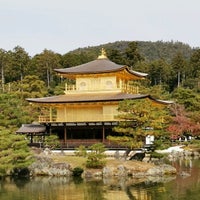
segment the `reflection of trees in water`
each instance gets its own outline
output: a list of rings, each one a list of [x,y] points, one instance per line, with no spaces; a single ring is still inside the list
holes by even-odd
[[[136,185],[132,185],[131,184],[130,189],[136,198],[135,199],[149,200],[150,199],[157,200],[155,199],[159,200],[163,199],[163,191],[165,191],[164,184],[163,182],[155,182],[147,181],[149,182],[144,182],[140,184]]]
[[[181,157],[173,160],[169,160],[171,161],[171,165],[175,167],[177,169],[178,175],[175,183],[174,181],[170,186],[169,184],[167,190],[171,190],[175,197],[177,197],[181,195],[185,197],[186,200],[187,198],[191,200],[196,199],[200,199],[200,192],[199,194],[200,188],[200,159],[191,159],[191,157]]]
[[[102,180],[94,180],[86,182],[85,192],[84,196],[84,200],[106,200],[105,196],[104,198],[106,192],[105,187]]]
[[[32,199],[28,197],[26,198],[22,196],[21,198],[21,194],[20,190],[22,190],[29,181],[26,178],[24,181],[24,179],[20,181],[10,177],[5,177],[7,178],[0,179],[0,199],[3,200],[10,200],[15,199],[25,200],[30,200]]]
[[[3,200],[11,200],[15,199],[26,200],[40,199],[47,200],[54,200],[59,199],[59,191],[61,187],[63,191],[70,182],[70,178],[62,177],[57,177],[59,178],[53,177],[37,177],[30,180],[13,178],[2,180],[0,183],[0,199]]]
[[[21,177],[20,179],[16,177],[14,177],[10,179],[15,183],[15,185],[19,188],[24,188],[26,184],[28,184],[30,181],[30,177]]]
[[[62,177],[35,177],[32,181],[27,184],[26,190],[30,197],[31,195],[32,199],[35,199],[54,200],[59,198],[60,193],[60,189],[61,187],[64,191],[64,186],[68,185],[70,182],[71,181],[70,178]]]
[[[130,186],[129,188],[128,186],[125,190],[126,193],[130,200],[136,200],[136,199],[132,193],[131,190]]]
[[[79,176],[75,177],[77,176],[73,176],[73,180],[74,184],[78,185],[83,183],[83,178]]]
[[[115,183],[109,185],[108,190],[109,191],[119,191],[116,193],[118,196],[119,192],[120,191],[125,193],[124,198],[127,199],[127,196],[129,200],[142,200],[157,199],[161,200],[163,198],[156,198],[159,197],[158,193],[162,191],[164,191],[164,183],[152,182],[151,181],[145,182],[137,182],[137,179],[135,183],[134,184],[134,180],[132,181],[125,182],[121,181],[118,181],[118,185],[117,182],[113,182]],[[117,196],[116,197],[117,199]]]

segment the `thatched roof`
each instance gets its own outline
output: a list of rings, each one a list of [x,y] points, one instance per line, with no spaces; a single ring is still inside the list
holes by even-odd
[[[24,124],[15,132],[17,133],[26,134],[31,133],[36,134],[45,133],[46,131],[46,127],[42,125],[34,124]]]

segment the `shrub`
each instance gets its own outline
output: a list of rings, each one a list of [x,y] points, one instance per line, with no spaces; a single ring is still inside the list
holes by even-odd
[[[102,168],[106,163],[105,159],[106,155],[104,154],[105,150],[106,150],[104,145],[102,143],[98,143],[93,145],[92,145],[90,149],[91,149],[91,151],[87,156],[86,167],[91,168]]]
[[[154,143],[156,149],[160,149],[161,150],[169,148],[171,145],[170,141],[166,140],[165,141],[163,140],[155,140]]]
[[[152,152],[151,154],[151,158],[156,158],[160,159],[164,157],[164,155],[156,152]]]
[[[87,150],[85,146],[81,145],[77,148],[76,149],[75,154],[76,156],[85,157],[87,156]]]
[[[73,176],[78,177],[80,177],[84,170],[80,167],[75,167],[72,172],[73,174]]]
[[[60,143],[59,141],[59,137],[57,135],[51,134],[53,135],[46,136],[45,139],[44,143],[44,147],[51,149],[53,149],[57,147],[59,147]]]

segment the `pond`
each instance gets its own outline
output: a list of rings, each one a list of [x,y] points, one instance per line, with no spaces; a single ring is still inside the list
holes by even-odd
[[[178,200],[183,200],[187,199],[194,200],[200,199],[200,160],[177,160],[170,163],[177,168],[178,172],[177,176],[163,178],[163,177],[140,179],[125,178],[117,179],[98,179],[88,180],[58,177],[38,177],[30,179],[12,179],[8,178],[0,181],[0,199],[3,200],[117,200],[115,199],[124,200],[171,200],[169,199]]]

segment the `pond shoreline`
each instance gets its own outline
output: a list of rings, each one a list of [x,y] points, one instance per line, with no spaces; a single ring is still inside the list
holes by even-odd
[[[81,159],[72,152],[43,150],[39,152],[34,152],[36,160],[29,168],[31,176],[66,176],[68,177],[73,176],[73,172],[74,168],[78,167],[83,169],[82,178],[94,178],[124,177],[132,177],[136,178],[145,177],[154,177],[158,176],[162,177],[168,175],[172,176],[177,175],[177,171],[175,167],[174,167],[169,164],[165,164],[162,159],[150,158],[150,155],[147,153],[143,161],[131,160],[126,160],[125,158],[121,157],[116,158],[113,153],[107,153],[106,165],[102,169],[98,169],[86,168],[83,163],[77,163],[73,162]],[[180,158],[185,159],[200,159],[200,153],[193,149],[185,148],[183,145],[181,146],[172,147],[166,150],[158,151],[158,153],[162,153],[168,160],[175,160]]]
[[[170,165],[161,163],[155,164],[149,161],[149,157],[143,159],[144,161],[131,160],[117,159],[113,157],[107,157],[106,161],[106,165],[101,169],[97,169],[87,168],[82,166],[78,166],[77,164],[73,165],[73,160],[77,160],[81,158],[74,155],[68,155],[63,152],[49,152],[50,153],[42,152],[39,154],[35,155],[35,161],[29,168],[31,176],[73,176],[73,171],[75,167],[81,167],[84,171],[82,175],[83,178],[106,177],[106,178],[111,177],[133,177],[137,178],[151,176],[157,176],[176,175],[177,173],[176,169]],[[71,161],[67,159],[71,157]]]
[[[177,168],[179,173],[181,171],[187,172],[190,176],[185,176],[177,174],[168,176],[158,176],[132,177],[98,177],[90,178],[67,176],[36,176],[24,178],[22,177],[5,177],[5,179],[1,180],[1,200],[26,199],[26,200],[39,199],[49,200],[50,199],[62,199],[66,198],[73,199],[86,199],[90,200],[97,199],[106,199],[110,200],[121,199],[153,199],[157,200],[172,199],[189,199],[194,200],[199,199],[200,183],[199,184],[200,170],[200,159],[192,159],[190,166],[190,161],[186,160],[181,158],[169,163]],[[54,156],[58,158],[53,161],[58,164],[61,160],[65,161],[68,156],[59,154],[61,155],[47,155],[50,157]],[[112,159],[116,162],[111,163],[115,166],[120,161]],[[74,163],[72,163],[71,168],[75,167]],[[133,161],[134,165],[138,162]],[[76,157],[72,157],[73,161]],[[139,162],[141,167],[142,162]],[[43,154],[38,156],[44,156]],[[147,165],[143,165],[144,168]]]

